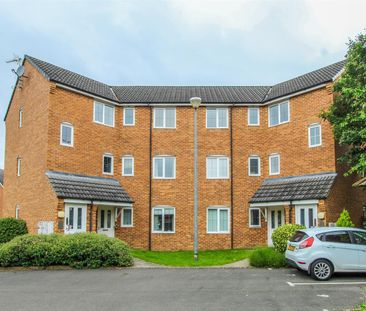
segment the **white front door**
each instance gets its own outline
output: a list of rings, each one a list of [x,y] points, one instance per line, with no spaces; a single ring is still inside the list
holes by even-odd
[[[65,208],[65,216],[64,233],[67,234],[71,234],[75,233],[86,232],[86,211],[87,209],[85,205],[66,205]]]
[[[114,237],[115,232],[114,228],[115,222],[115,208],[113,207],[99,207],[98,212],[98,233],[106,235],[109,237]]]
[[[273,231],[279,227],[284,224],[284,208],[282,207],[269,207],[267,212],[268,232],[268,245],[273,247],[272,236]]]
[[[296,211],[296,224],[299,224],[304,226],[307,228],[316,227],[317,225],[317,205],[315,204],[311,204],[307,205],[296,205],[295,209]]]

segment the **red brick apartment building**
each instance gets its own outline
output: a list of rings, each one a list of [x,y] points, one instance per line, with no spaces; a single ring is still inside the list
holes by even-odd
[[[25,74],[19,79],[13,93],[6,116],[5,199],[3,216],[17,216],[27,221],[30,232],[37,233],[63,232],[70,233],[94,231],[123,239],[134,248],[160,250],[193,249],[193,124],[194,110],[190,104],[190,97],[202,97],[202,105],[198,110],[198,129],[199,245],[201,249],[241,248],[271,243],[271,232],[283,223],[301,223],[307,226],[330,225],[335,222],[343,208],[348,208],[356,225],[362,224],[362,206],[366,198],[362,190],[352,187],[353,177],[343,178],[344,169],[336,162],[340,149],[335,143],[330,125],[318,117],[322,109],[327,109],[333,100],[332,83],[342,72],[344,61],[339,62],[274,86],[110,86],[26,55],[24,59]]]

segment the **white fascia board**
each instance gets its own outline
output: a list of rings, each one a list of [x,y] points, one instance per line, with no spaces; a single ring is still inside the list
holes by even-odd
[[[293,206],[294,205],[298,205],[313,204],[318,204],[319,202],[319,200],[295,200],[297,201],[292,201]]]
[[[131,207],[134,205],[131,203],[113,202],[105,201],[93,201],[93,204],[95,205],[110,206],[127,207]]]
[[[90,200],[86,200],[70,199],[64,199],[64,203],[69,204],[91,204],[91,201]]]
[[[251,202],[250,207],[268,207],[277,206],[290,205],[290,201],[282,201],[278,202],[270,202],[256,203],[252,203]]]

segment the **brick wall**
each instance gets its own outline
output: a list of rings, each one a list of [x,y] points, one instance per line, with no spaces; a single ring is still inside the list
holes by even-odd
[[[4,198],[3,200],[4,194],[3,195],[4,191],[3,188],[0,184],[0,217],[4,216],[3,215],[4,203]]]

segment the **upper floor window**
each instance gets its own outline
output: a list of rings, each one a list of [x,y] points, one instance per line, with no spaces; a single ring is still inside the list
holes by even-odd
[[[280,174],[280,155],[278,154],[273,154],[269,156],[269,174],[272,175],[276,175]]]
[[[97,102],[94,102],[94,118],[93,118],[95,123],[103,124],[109,126],[114,127],[115,110],[113,106]]]
[[[289,122],[289,102],[287,101],[282,103],[269,106],[269,126],[273,126]]]
[[[225,207],[209,207],[207,211],[207,232],[210,233],[228,233],[229,231],[229,209]]]
[[[21,176],[21,158],[19,157],[17,157],[17,176]]]
[[[175,231],[175,209],[172,207],[156,207],[154,208],[153,209],[153,219],[152,224],[153,228],[153,232],[158,233],[174,233]]]
[[[176,109],[174,108],[154,108],[154,128],[175,128],[176,126]]]
[[[321,125],[319,124],[313,124],[308,127],[308,139],[309,147],[314,147],[319,146],[322,144],[321,129]]]
[[[175,157],[165,156],[156,156],[158,157],[154,157],[153,164],[153,177],[156,179],[175,179],[176,162],[176,158]]]
[[[206,127],[209,128],[228,128],[228,108],[206,108]]]
[[[261,227],[260,216],[261,215],[260,210],[259,208],[250,208],[249,211],[249,227]]]
[[[22,128],[23,124],[23,108],[20,108],[19,113],[19,128]]]
[[[112,175],[113,175],[113,156],[110,154],[104,154],[103,157],[103,174]]]
[[[124,207],[123,209],[122,207],[121,220],[121,226],[124,227],[132,227],[133,225],[133,209],[130,207]]]
[[[126,126],[131,126],[135,125],[135,108],[131,107],[125,107],[124,109],[124,113],[123,124]]]
[[[228,157],[220,156],[210,156],[212,157],[207,157],[206,162],[206,167],[207,179],[228,179],[229,177],[229,161]]]
[[[122,157],[122,175],[125,176],[133,176],[134,174],[134,158],[131,156],[126,156]]]
[[[73,132],[74,130],[72,125],[68,123],[61,123],[60,130],[60,144],[64,146],[72,147],[73,145]]]
[[[258,156],[250,156],[248,160],[248,172],[249,176],[260,176],[261,172],[260,171],[260,157]]]
[[[260,123],[260,111],[258,107],[249,107],[248,110],[248,125],[253,126],[258,126]]]

